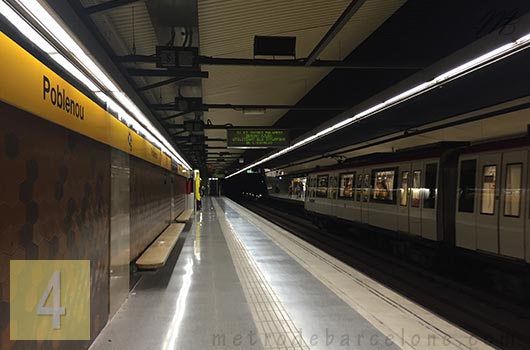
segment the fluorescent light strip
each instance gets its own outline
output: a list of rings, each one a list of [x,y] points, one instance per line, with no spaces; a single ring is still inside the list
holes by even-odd
[[[516,51],[525,48],[530,42],[530,33],[510,43],[506,44],[487,53],[477,57],[438,76],[432,80],[418,85],[395,96],[383,102],[369,108],[355,115],[314,134],[282,150],[253,163],[248,166],[233,173],[226,177],[227,179],[253,168],[310,143],[322,137],[332,133],[362,119],[369,117],[391,107],[429,91],[435,87],[461,77],[475,70],[480,69],[486,66],[490,63],[504,58]]]
[[[39,34],[22,18],[8,5],[4,2],[0,2],[0,13],[7,19],[22,33],[34,44],[40,49],[44,52],[49,54],[58,52]]]
[[[96,84],[53,47],[48,43],[47,39],[38,32],[22,17],[7,4],[5,0],[0,3],[0,13],[10,22],[31,42],[48,55],[63,68],[82,83],[112,109],[118,113],[118,117],[134,130],[143,134],[151,142],[159,147],[176,161],[182,164],[187,169],[191,171],[191,167],[184,159],[158,131],[140,110],[123,92],[119,91],[115,84],[110,79],[72,38],[36,0],[17,0],[18,4],[52,37],[68,52],[78,60],[78,64],[82,65],[88,72],[92,73],[92,78],[97,80],[99,84],[105,87],[121,105],[125,107],[129,112],[125,110],[106,93],[100,91]]]
[[[32,16],[33,20],[46,30],[48,34],[54,38],[56,42],[60,44],[66,51],[71,53],[73,57],[76,57],[79,63],[83,65],[98,81],[110,91],[118,91],[118,89],[109,78],[85,52],[77,43],[60,25],[37,0],[16,0],[16,1],[26,13]]]
[[[50,53],[49,56],[74,77],[82,83],[87,87],[93,92],[99,92],[100,90],[91,80],[78,69],[60,53],[56,52],[54,53]]]

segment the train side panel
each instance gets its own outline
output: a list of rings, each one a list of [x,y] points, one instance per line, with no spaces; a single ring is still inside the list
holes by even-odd
[[[465,154],[460,157],[458,168],[458,187],[456,213],[456,246],[468,249],[482,251],[493,254],[529,261],[530,244],[529,235],[528,182],[529,147],[524,148],[490,151],[486,152]]]
[[[441,240],[444,236],[438,231],[437,222],[437,189],[439,178],[440,162],[438,158],[431,159],[371,166],[359,168],[343,169],[339,171],[319,172],[310,175],[308,194],[306,198],[305,207],[308,212],[339,219],[368,224],[375,227],[420,236],[430,240]]]

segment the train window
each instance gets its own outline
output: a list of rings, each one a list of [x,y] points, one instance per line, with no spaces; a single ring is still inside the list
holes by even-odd
[[[419,170],[417,170],[413,172],[412,184],[411,193],[411,207],[419,208],[420,207],[421,187],[421,176],[422,172]]]
[[[400,192],[400,205],[404,207],[406,207],[408,202],[408,181],[409,173],[408,171],[404,171],[403,173],[402,171],[402,178]]]
[[[337,180],[337,176],[335,175],[331,175],[329,178],[329,191],[328,189],[330,199],[337,199],[338,185]]]
[[[460,182],[459,191],[459,212],[472,213],[474,212],[474,203],[476,183],[476,159],[470,160],[463,160],[460,165],[460,174],[459,178]]]
[[[339,182],[340,186],[339,194],[339,198],[344,199],[348,199],[353,198],[355,182],[355,178],[356,174],[354,173],[352,174],[340,174]]]
[[[426,208],[435,208],[437,187],[436,185],[437,179],[437,164],[435,163],[426,165],[425,173],[425,177],[424,196],[423,195],[424,200],[423,207]]]
[[[487,165],[483,167],[482,185],[481,208],[481,214],[490,215],[495,215],[495,202],[496,180],[496,175],[497,165]]]
[[[521,197],[522,173],[523,166],[521,162],[516,164],[508,164],[506,170],[506,178],[504,194],[504,215],[511,217],[519,217],[520,215]]]
[[[398,169],[394,168],[395,169],[381,169],[373,170],[372,173],[373,183],[372,200],[376,202],[395,204],[396,202],[395,194],[395,190],[397,186],[397,179],[395,175]]]
[[[365,174],[363,180],[362,188],[363,194],[363,202],[368,202],[370,193],[370,176],[369,174]]]
[[[361,201],[362,190],[360,189],[362,188],[363,176],[362,174],[358,174],[357,178],[356,189],[356,201]]]
[[[320,198],[327,198],[328,184],[328,179],[329,179],[328,175],[322,175],[317,177],[317,187],[316,196]]]

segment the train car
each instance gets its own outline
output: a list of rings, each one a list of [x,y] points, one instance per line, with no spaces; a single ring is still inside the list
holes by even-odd
[[[530,144],[530,137],[491,143],[469,147],[463,150],[459,158],[458,175],[458,191],[456,199],[456,246],[464,248],[501,256],[523,260],[530,263],[530,211],[528,203],[529,197],[528,171]]]
[[[530,152],[530,137],[519,138],[470,146],[464,143],[444,143],[390,153],[379,153],[349,160],[343,164],[313,171],[309,174],[305,208],[316,225],[321,226],[332,220],[355,222],[382,229],[420,237],[427,240],[439,242],[446,245],[530,262],[530,210],[528,190],[528,168]]]
[[[449,240],[454,236],[454,227],[443,224],[448,220],[454,222],[454,210],[444,204],[445,200],[439,193],[443,188],[445,193],[451,192],[456,195],[456,176],[457,161],[456,152],[466,144],[460,143],[438,143],[438,144],[390,153],[379,153],[354,159],[335,167],[319,170],[309,175],[308,194],[305,203],[306,210],[313,214],[316,223],[320,224],[328,218],[333,218],[361,223],[384,229],[417,236],[436,241]]]

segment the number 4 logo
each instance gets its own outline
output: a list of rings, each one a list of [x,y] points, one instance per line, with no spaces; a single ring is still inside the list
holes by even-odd
[[[60,296],[60,287],[61,283],[60,276],[60,271],[55,271],[52,276],[45,291],[40,300],[37,307],[37,315],[46,316],[53,316],[53,329],[60,329],[60,316],[64,316],[66,312],[65,308],[60,306],[61,297]],[[50,307],[45,306],[47,300],[53,292],[52,302],[52,306]]]
[[[90,260],[10,260],[10,339],[14,341],[23,340],[90,340],[91,330],[91,319],[90,296],[91,287]]]

